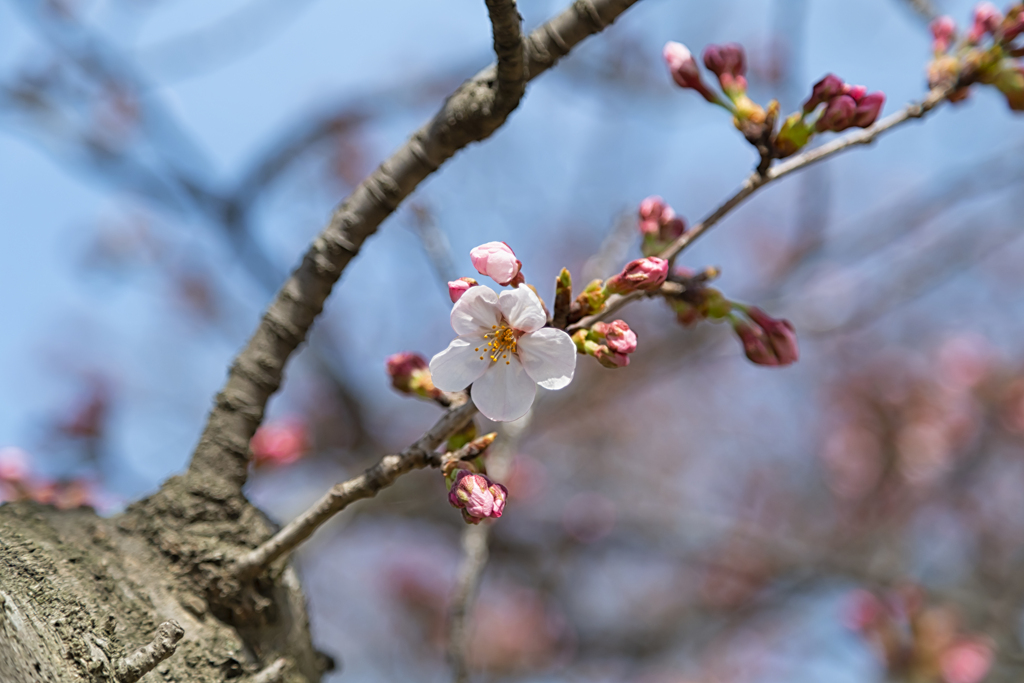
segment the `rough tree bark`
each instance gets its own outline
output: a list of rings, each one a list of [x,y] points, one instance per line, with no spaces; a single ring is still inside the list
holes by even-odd
[[[188,473],[168,480],[157,493],[108,520],[88,510],[59,511],[27,501],[0,506],[0,683],[128,683],[159,680],[204,683],[238,680],[247,683],[313,683],[333,664],[312,647],[303,595],[295,573],[283,564],[240,587],[227,569],[231,561],[271,536],[274,526],[241,494],[249,456],[247,444],[261,419],[267,399],[281,384],[285,362],[306,336],[336,280],[363,243],[423,179],[464,146],[489,137],[516,107],[527,82],[545,71],[582,40],[604,29],[637,0],[577,0],[570,8],[522,40],[514,1],[486,0],[494,29],[497,63],[466,82],[445,103],[440,112],[358,188],[340,207],[272,304],[252,339],[232,366],[228,383],[218,396]]]

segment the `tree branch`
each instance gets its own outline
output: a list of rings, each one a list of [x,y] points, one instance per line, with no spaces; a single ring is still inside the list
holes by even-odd
[[[176,622],[172,620],[160,624],[153,641],[118,661],[116,665],[116,671],[118,683],[134,683],[176,652],[177,643],[184,636],[184,629]]]
[[[241,558],[234,565],[233,574],[240,579],[252,577],[263,568],[293,550],[333,516],[355,501],[375,496],[378,492],[392,484],[403,474],[429,466],[441,466],[443,458],[433,452],[452,435],[465,427],[478,410],[466,395],[462,404],[447,411],[437,423],[418,440],[399,454],[386,456],[359,476],[336,485],[308,510],[284,527],[270,539]],[[483,449],[479,438],[448,457],[461,459],[474,451],[478,455]]]
[[[335,211],[327,227],[316,238],[299,265],[271,303],[251,339],[232,364],[228,380],[216,400],[191,461],[188,477],[198,487],[213,478],[239,489],[245,480],[249,456],[248,444],[262,418],[268,399],[280,386],[286,361],[305,338],[335,283],[366,240],[419,184],[464,146],[487,138],[500,126],[517,103],[498,97],[494,86],[497,68],[492,65],[460,86],[431,121],[414,133],[410,139],[355,189]],[[604,28],[638,0],[578,0],[572,7],[531,34],[527,48],[530,80],[543,72],[580,41]]]
[[[526,84],[525,59],[525,45],[521,30],[521,17],[518,12],[515,0],[485,0],[493,30],[493,45],[497,60],[496,70],[497,80],[496,102],[509,107],[510,112],[524,95]]]
[[[921,102],[912,104],[876,123],[871,127],[850,133],[789,159],[770,168],[763,175],[755,171],[750,175],[736,192],[699,223],[690,228],[659,255],[672,263],[678,255],[756,191],[771,182],[823,160],[852,147],[871,144],[878,136],[908,121],[923,117],[943,101],[952,89],[938,88],[930,91]],[[634,292],[627,295],[613,295],[603,310],[568,327],[566,331],[570,334],[609,317],[630,302],[643,297],[644,293]]]

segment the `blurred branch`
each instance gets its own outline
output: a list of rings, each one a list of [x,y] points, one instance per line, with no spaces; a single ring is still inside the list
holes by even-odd
[[[417,186],[464,146],[487,138],[504,122],[518,102],[499,95],[495,87],[496,67],[491,65],[463,84],[447,99],[438,113],[375,171],[336,209],[329,223],[311,245],[302,262],[281,289],[243,351],[235,358],[226,384],[212,410],[190,464],[188,477],[198,483],[219,480],[239,489],[246,479],[249,454],[248,443],[262,418],[268,398],[280,387],[286,362],[307,335],[335,283],[366,240]],[[530,79],[539,75],[578,42],[603,29],[637,0],[582,0],[532,33],[529,41]]]

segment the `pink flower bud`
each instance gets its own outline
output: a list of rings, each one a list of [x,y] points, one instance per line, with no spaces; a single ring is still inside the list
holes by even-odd
[[[986,33],[995,33],[1003,19],[1003,15],[993,3],[989,2],[982,2],[976,6],[974,14],[974,22],[967,36],[968,41],[972,43],[979,43]]]
[[[507,489],[503,485],[493,482],[485,475],[472,473],[465,469],[461,469],[456,472],[454,480],[449,491],[449,501],[451,505],[462,510],[463,518],[467,523],[476,524],[488,517],[498,518],[502,516],[508,493]]]
[[[722,87],[731,97],[747,90],[747,83],[745,78],[746,68],[746,61],[744,49],[738,44],[731,43],[719,46],[711,45],[704,49],[703,58],[706,67],[716,75]]]
[[[827,102],[836,97],[844,92],[845,84],[841,79],[833,74],[827,74],[825,77],[813,86],[811,97],[804,104],[803,109],[805,113],[810,113],[821,104]]]
[[[777,360],[777,365],[785,366],[796,362],[799,357],[796,335],[793,326],[788,320],[780,319],[773,319],[760,309],[752,306],[747,312],[749,316],[766,334],[771,348]]]
[[[637,334],[631,330],[626,322],[621,320],[616,320],[611,323],[598,322],[593,325],[593,330],[599,335],[604,337],[603,342],[611,351],[623,354],[632,354],[637,348]]]
[[[664,46],[663,57],[676,84],[683,88],[693,89],[703,96],[709,102],[718,102],[718,98],[707,86],[702,80],[698,66],[689,50],[682,44],[675,42],[669,42]]]
[[[393,388],[403,394],[416,395],[426,399],[435,399],[443,393],[434,387],[429,369],[429,364],[423,356],[413,352],[401,352],[389,356],[386,360],[386,370],[391,380]]]
[[[257,430],[250,443],[254,464],[257,468],[266,465],[281,466],[290,464],[301,458],[307,451],[309,447],[306,425],[302,420],[291,419],[269,423],[262,426]]]
[[[940,16],[931,22],[930,27],[934,39],[933,46],[934,51],[938,53],[943,53],[947,51],[955,38],[956,32],[956,26],[954,20],[948,16]]]
[[[771,350],[767,336],[761,328],[742,321],[734,323],[734,330],[742,343],[746,357],[753,363],[766,366],[775,366],[779,365],[778,359]]]
[[[848,95],[841,95],[830,100],[824,112],[817,121],[815,127],[818,132],[823,132],[827,131],[840,132],[850,127],[857,108],[857,102]]]
[[[492,278],[499,284],[504,286],[509,284],[520,274],[521,264],[510,247],[503,242],[494,241],[472,248],[470,255],[472,263],[479,273]]]
[[[475,279],[468,277],[463,277],[453,281],[448,281],[448,287],[450,298],[453,303],[457,302],[468,289],[479,284]]]
[[[945,683],[980,683],[985,677],[991,667],[993,660],[993,650],[990,644],[981,639],[969,639],[965,638],[957,641],[942,653],[940,660],[940,666]]]
[[[676,216],[674,210],[663,201],[661,197],[657,196],[652,196],[643,200],[640,205],[639,212],[639,225],[641,233],[646,234],[656,234],[660,231],[660,227],[663,223],[673,219]]]
[[[602,366],[613,369],[629,366],[629,355],[609,349],[607,345],[600,345],[594,351],[593,355]]]
[[[667,277],[669,265],[667,261],[657,257],[648,257],[641,259],[635,260],[626,265],[621,273],[609,279],[605,285],[605,292],[622,294],[634,291],[653,291],[659,288]]]
[[[860,97],[852,119],[852,126],[864,128],[871,126],[877,120],[885,101],[885,95],[881,92],[874,92]]]

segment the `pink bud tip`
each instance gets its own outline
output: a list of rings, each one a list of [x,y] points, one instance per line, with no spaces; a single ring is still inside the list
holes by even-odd
[[[479,273],[492,278],[499,284],[505,286],[512,282],[520,272],[521,264],[510,247],[503,242],[494,241],[478,246],[471,250],[470,255],[472,263]]]
[[[956,32],[956,25],[953,19],[948,16],[940,16],[930,23],[930,29],[934,38],[933,49],[937,52],[946,52],[949,48],[955,38]]]
[[[1002,22],[1003,16],[996,6],[990,2],[982,2],[976,6],[974,14],[974,22],[968,34],[968,40],[973,43],[979,42],[984,35],[988,33],[995,33],[998,29],[1000,23]]]
[[[474,278],[464,277],[456,280],[448,282],[448,287],[450,298],[453,303],[457,302],[468,289],[479,284]]]
[[[648,257],[641,259],[635,260],[626,265],[621,273],[608,280],[605,287],[607,292],[621,294],[636,291],[654,291],[662,285],[667,277],[669,265],[667,261],[657,257]]]
[[[281,466],[293,463],[302,457],[307,451],[309,447],[306,424],[302,421],[297,419],[290,419],[265,424],[259,428],[250,443],[254,464],[258,467],[265,465]]]
[[[756,307],[752,307],[747,311],[750,317],[765,333],[771,350],[776,359],[775,365],[785,366],[797,362],[799,355],[796,334],[793,326],[788,320],[772,318]]]
[[[844,93],[845,83],[838,77],[833,74],[828,74],[813,86],[811,97],[805,102],[803,109],[805,113],[810,113],[821,104],[829,101],[839,95]]]
[[[989,671],[993,661],[993,649],[988,643],[980,639],[965,639],[956,642],[943,652],[940,658],[940,666],[945,683],[980,683]]]

